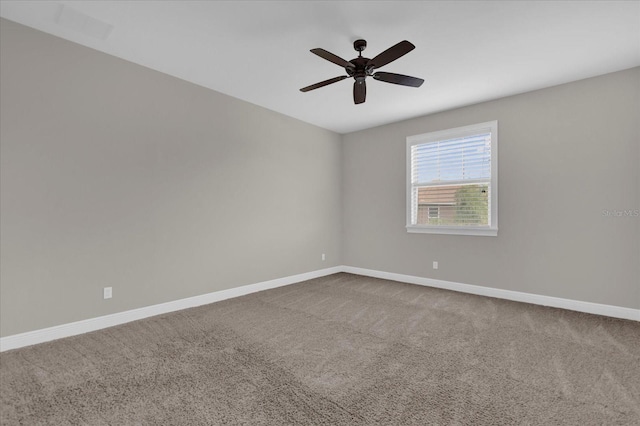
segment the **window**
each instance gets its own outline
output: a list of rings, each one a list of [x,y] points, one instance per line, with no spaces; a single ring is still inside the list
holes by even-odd
[[[484,123],[407,137],[407,232],[497,236],[497,121]]]
[[[429,206],[428,209],[428,218],[431,219],[438,219],[439,217],[439,207],[437,206]]]

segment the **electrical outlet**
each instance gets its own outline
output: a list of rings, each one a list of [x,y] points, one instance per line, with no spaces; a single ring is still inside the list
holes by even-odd
[[[106,287],[104,288],[103,289],[103,297],[104,299],[108,299],[112,298],[112,287]]]
[[[433,261],[433,269],[436,269],[437,271],[438,267],[438,261]]]
[[[322,261],[323,261],[327,260],[326,259],[325,253],[322,253],[322,257],[321,255]]]

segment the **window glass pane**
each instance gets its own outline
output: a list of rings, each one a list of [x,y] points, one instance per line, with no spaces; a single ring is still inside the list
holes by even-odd
[[[414,224],[421,225],[475,226],[489,226],[489,184],[475,184],[473,185],[451,185],[425,186],[416,188],[417,210]]]

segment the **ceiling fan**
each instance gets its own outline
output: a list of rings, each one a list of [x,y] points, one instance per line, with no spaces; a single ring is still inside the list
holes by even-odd
[[[359,56],[349,61],[347,61],[323,49],[319,48],[311,49],[311,52],[327,60],[345,68],[347,75],[340,76],[317,83],[300,89],[303,93],[338,82],[352,76],[355,80],[353,89],[354,103],[359,104],[364,103],[366,98],[366,77],[370,76],[379,81],[413,87],[419,87],[423,84],[424,80],[419,78],[398,74],[385,72],[375,72],[375,70],[405,55],[415,48],[413,44],[405,40],[400,42],[379,54],[371,59],[362,57],[362,51],[366,49],[367,43],[365,40],[359,39],[354,42],[354,49],[359,52]]]

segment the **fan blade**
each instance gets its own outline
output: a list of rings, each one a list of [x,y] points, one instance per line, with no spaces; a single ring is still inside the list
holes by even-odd
[[[372,64],[375,68],[379,68],[399,58],[408,53],[416,47],[408,41],[405,40],[400,42],[388,49],[378,55],[369,61],[368,64]]]
[[[362,81],[358,81],[354,82],[353,94],[354,96],[354,103],[356,104],[360,104],[365,102],[366,96],[366,83],[363,79]]]
[[[343,59],[332,53],[320,48],[316,48],[309,50],[313,53],[319,56],[324,59],[334,63],[345,68],[355,68],[355,65]]]
[[[404,75],[392,73],[382,72],[376,72],[373,76],[374,79],[385,82],[390,83],[413,87],[419,87],[423,84],[424,80],[422,79]]]
[[[322,87],[329,85],[342,80],[348,78],[348,76],[341,76],[330,79],[311,85],[300,89],[301,92],[306,92]]]

